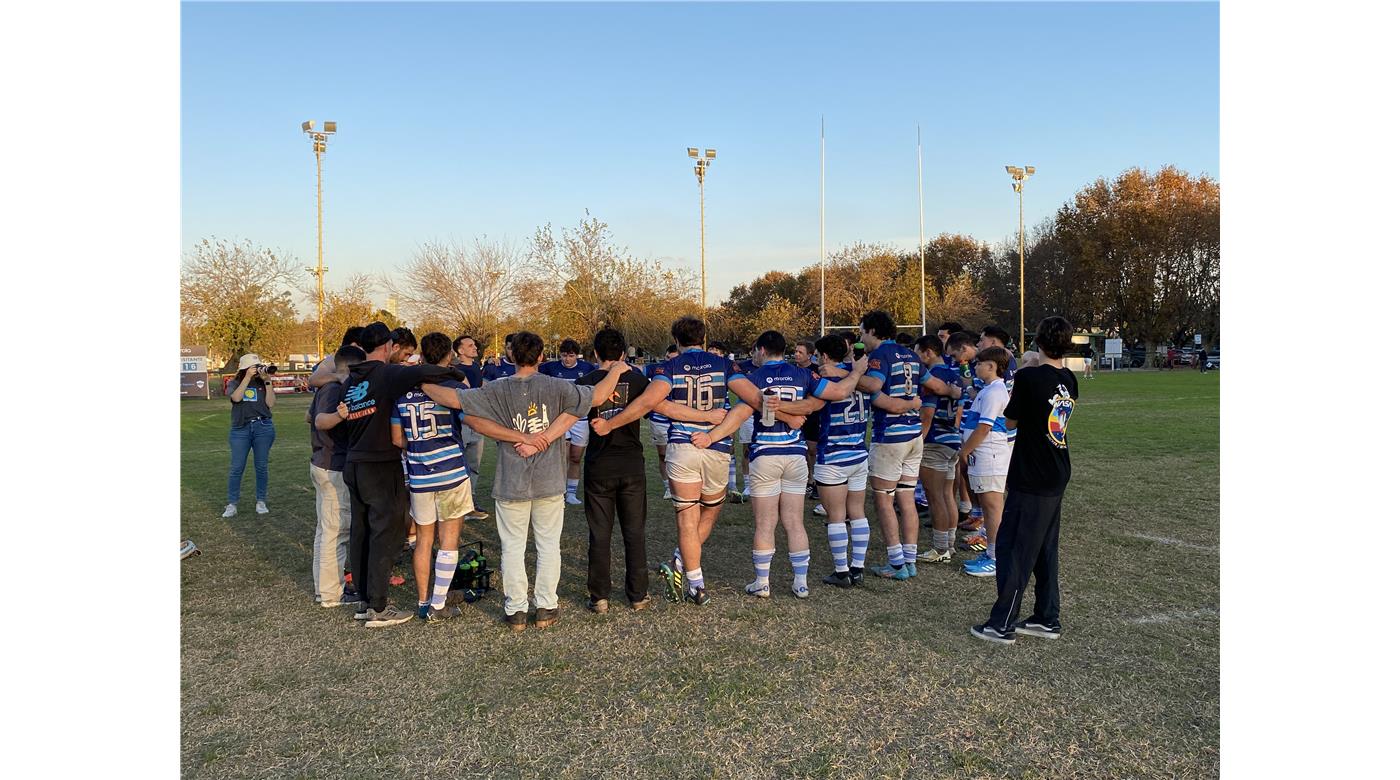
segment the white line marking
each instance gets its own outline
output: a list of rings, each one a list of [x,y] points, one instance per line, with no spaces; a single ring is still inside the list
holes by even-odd
[[[1162,624],[1181,620],[1185,620],[1218,615],[1218,610],[1214,608],[1203,608],[1192,611],[1178,611],[1154,614],[1130,619],[1126,622],[1139,625],[1152,624]]]
[[[212,414],[208,415],[198,418],[198,422],[204,421],[220,415],[216,414]]]
[[[1197,544],[1183,541],[1172,538],[1139,533],[1129,533],[1128,536],[1164,544],[1190,549],[1212,552],[1217,552],[1219,547]]]

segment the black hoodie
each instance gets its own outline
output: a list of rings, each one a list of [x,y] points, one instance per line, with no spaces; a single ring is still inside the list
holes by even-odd
[[[464,380],[464,375],[455,369],[431,365],[408,366],[374,360],[362,362],[351,367],[344,383],[343,400],[350,410],[346,422],[349,446],[346,462],[390,462],[399,460],[401,451],[392,444],[390,429],[395,404],[400,397],[423,382],[433,383],[445,379]]]

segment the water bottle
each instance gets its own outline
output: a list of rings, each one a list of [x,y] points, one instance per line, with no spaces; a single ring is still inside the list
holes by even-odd
[[[773,411],[765,402],[762,409],[761,418],[761,423],[765,426],[772,427],[775,423],[775,416]],[[774,390],[771,388],[765,388],[763,392],[765,399],[774,395]]]

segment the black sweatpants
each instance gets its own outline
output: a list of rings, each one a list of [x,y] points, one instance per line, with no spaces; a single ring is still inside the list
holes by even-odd
[[[1008,631],[1017,621],[1024,592],[1033,573],[1036,592],[1031,621],[1046,625],[1059,625],[1060,609],[1058,578],[1058,545],[1063,495],[1043,496],[1008,490],[996,542],[997,551],[997,597],[987,624],[1001,631]]]
[[[643,465],[638,466],[635,474],[628,474],[596,477],[586,468],[584,481],[586,518],[589,526],[588,589],[591,600],[609,599],[612,590],[611,567],[611,542],[615,515],[618,519],[622,531],[626,571],[625,589],[628,599],[634,603],[647,597],[648,579],[645,527],[647,511],[646,479]]]
[[[402,463],[398,460],[382,462],[346,462],[343,473],[350,497],[352,520],[349,554],[352,577],[362,599],[368,602],[371,609],[381,612],[387,604],[388,582],[393,565],[405,542],[404,510],[407,494]]]

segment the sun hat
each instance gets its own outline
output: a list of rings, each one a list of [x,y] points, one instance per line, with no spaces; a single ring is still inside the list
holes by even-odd
[[[249,353],[242,356],[239,361],[238,366],[238,370],[243,370],[254,366],[262,362],[261,358],[257,355],[253,353]]]

